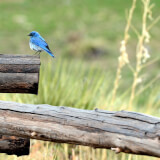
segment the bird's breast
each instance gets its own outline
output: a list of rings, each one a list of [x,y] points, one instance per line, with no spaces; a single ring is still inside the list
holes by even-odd
[[[36,45],[31,42],[29,42],[29,45],[32,50],[38,51],[42,51],[42,47],[41,49],[40,47]]]

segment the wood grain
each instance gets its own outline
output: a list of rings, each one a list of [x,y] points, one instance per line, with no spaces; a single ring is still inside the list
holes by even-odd
[[[1,53],[0,58],[0,93],[26,93],[37,94],[38,92],[39,75],[40,63],[40,58],[39,56],[21,55],[2,55]]]
[[[153,156],[160,157],[160,118],[158,118],[134,112],[121,111],[117,112],[111,112],[97,109],[93,110],[85,110],[67,107],[62,107],[52,106],[44,104],[40,105],[22,104],[17,103],[13,102],[8,102],[0,101],[0,134],[20,136],[20,137],[37,139],[42,140],[51,141],[61,143],[65,143],[83,145],[90,146],[96,148],[101,148],[112,149],[117,153],[121,152],[144,155],[148,155]]]

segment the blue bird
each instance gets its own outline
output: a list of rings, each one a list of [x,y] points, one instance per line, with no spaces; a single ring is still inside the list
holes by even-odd
[[[30,36],[31,37],[29,43],[31,49],[36,51],[37,54],[37,52],[40,53],[41,51],[45,51],[46,52],[53,57],[55,57],[49,47],[45,40],[38,32],[34,31],[33,31],[27,36]]]

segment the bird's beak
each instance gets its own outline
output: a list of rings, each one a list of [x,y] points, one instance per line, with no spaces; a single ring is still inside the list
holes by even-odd
[[[27,36],[31,36],[31,33],[27,35]]]

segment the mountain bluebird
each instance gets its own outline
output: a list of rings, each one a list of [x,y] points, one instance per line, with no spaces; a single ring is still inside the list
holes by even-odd
[[[32,37],[30,39],[30,40],[29,44],[31,49],[36,51],[36,53],[39,52],[40,54],[41,51],[45,51],[46,52],[53,57],[54,57],[53,53],[50,51],[52,50],[50,50],[48,45],[44,39],[38,32],[34,31],[32,31],[28,36]]]

